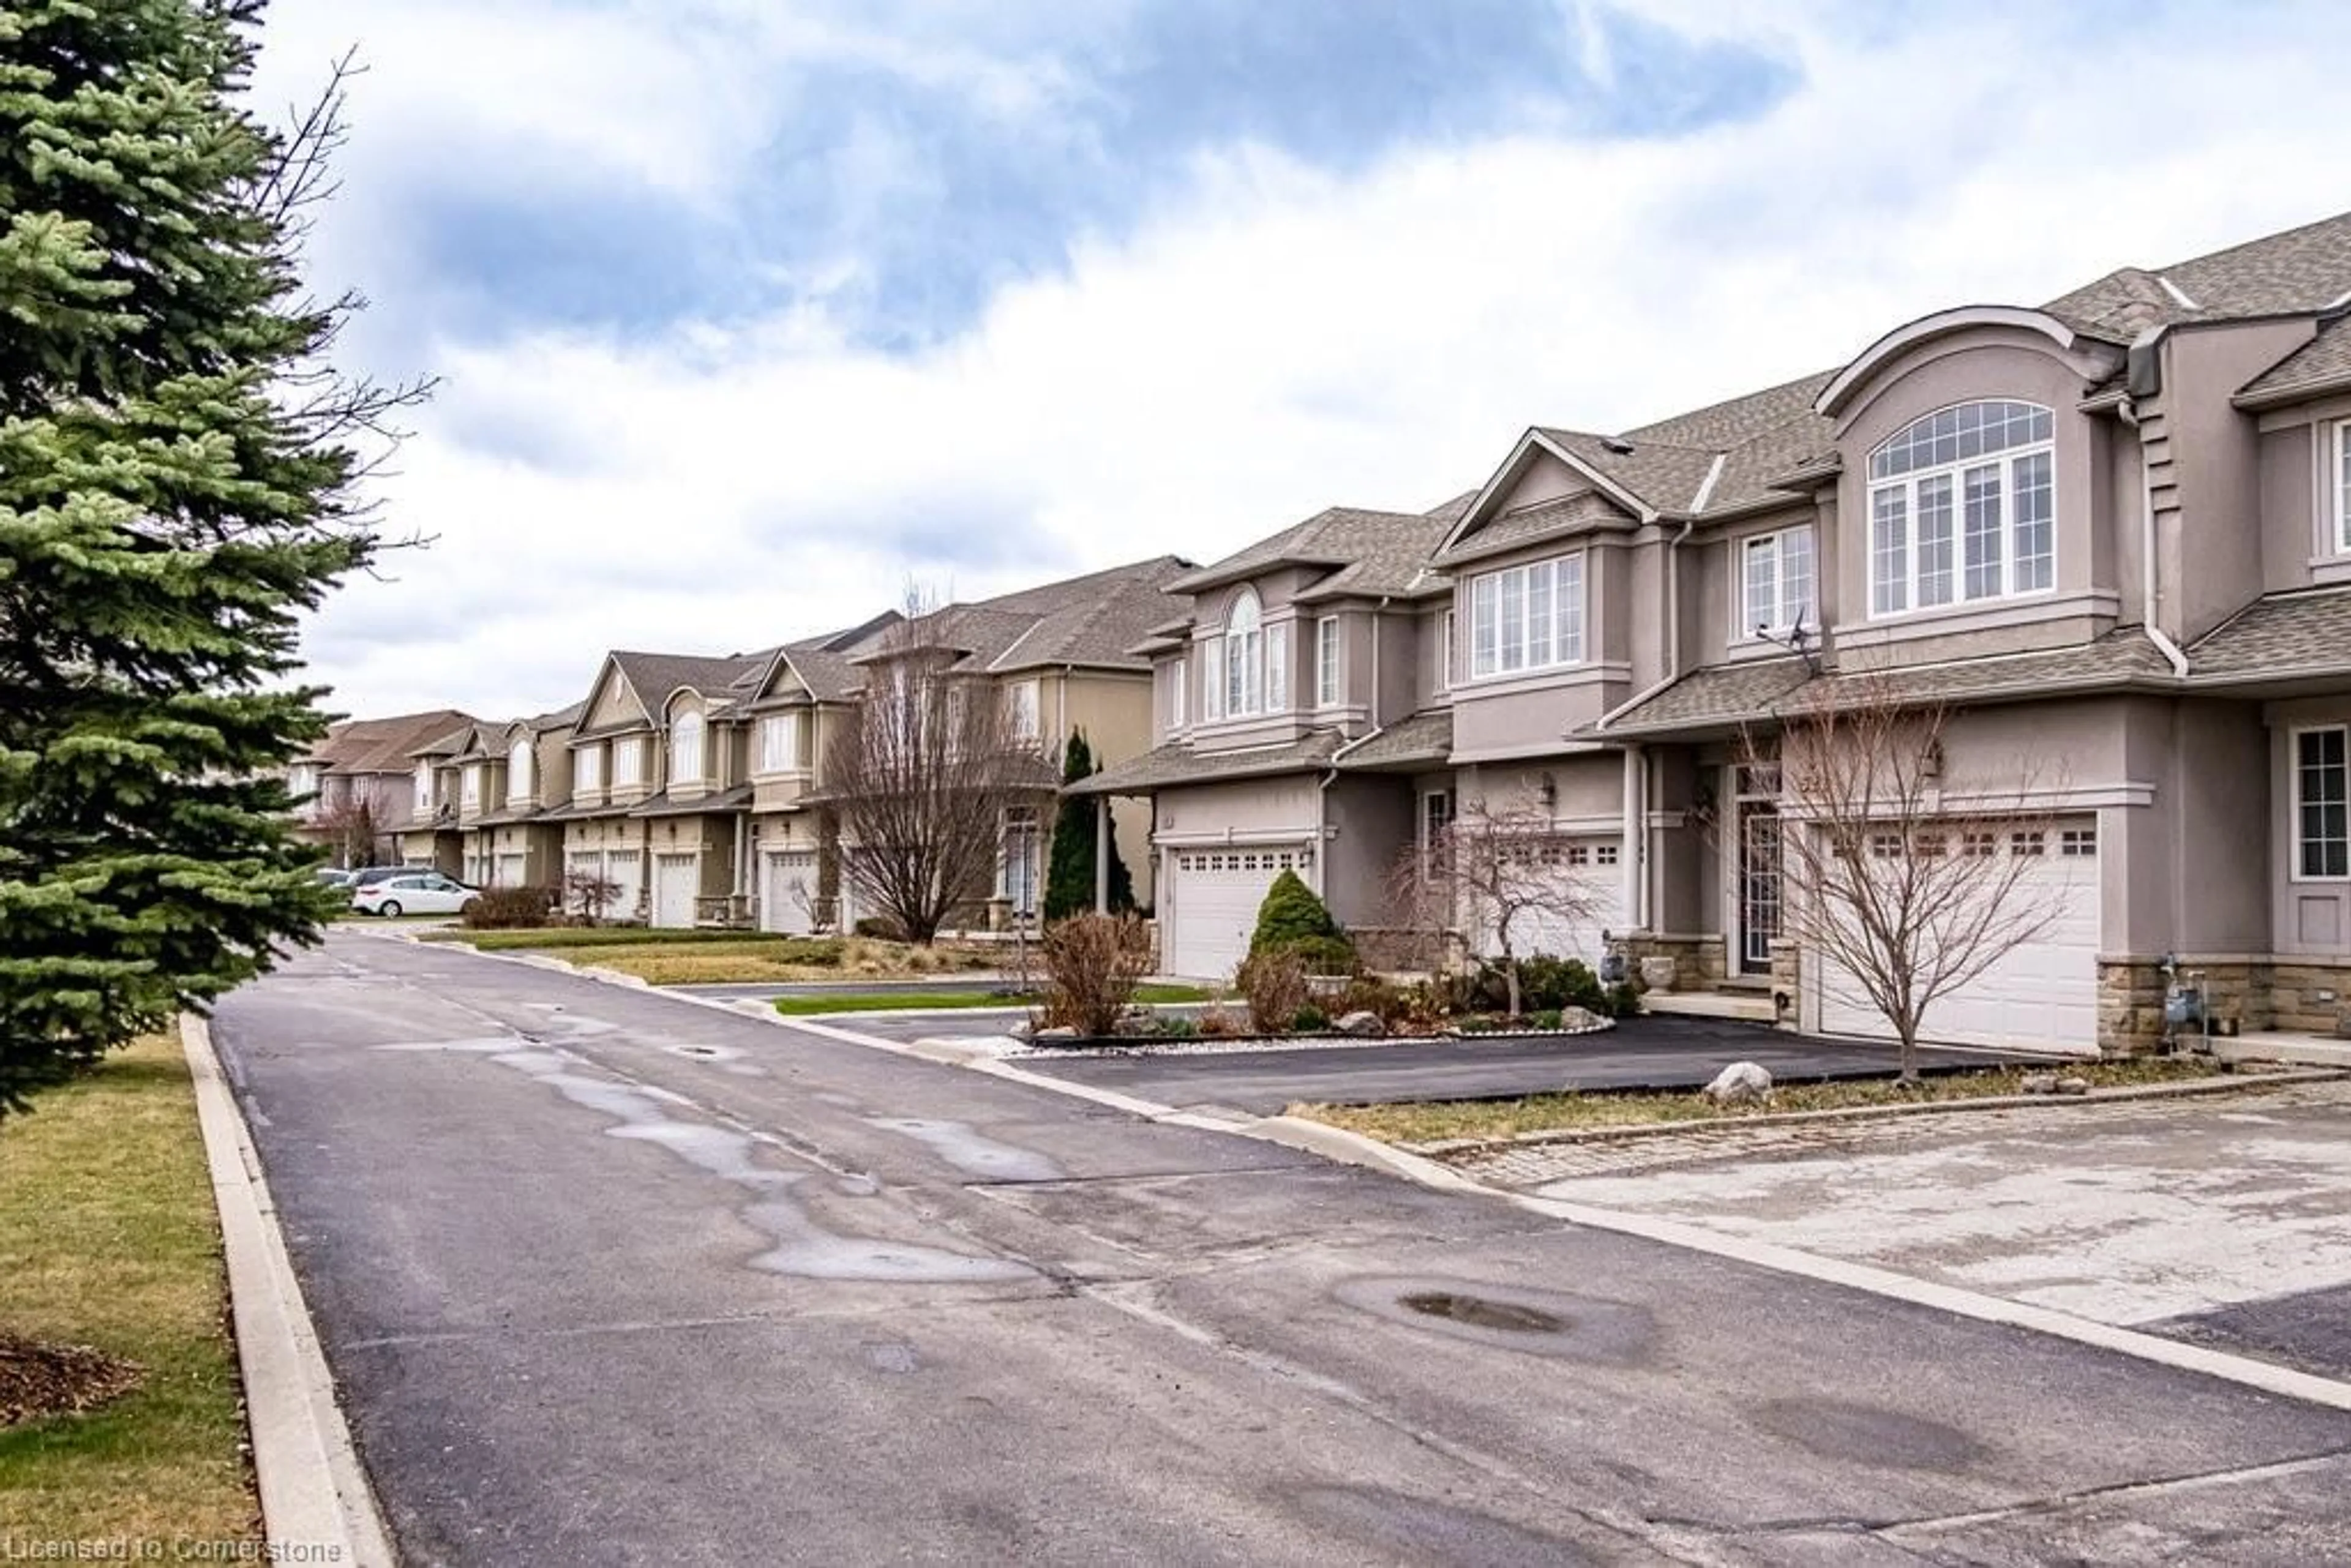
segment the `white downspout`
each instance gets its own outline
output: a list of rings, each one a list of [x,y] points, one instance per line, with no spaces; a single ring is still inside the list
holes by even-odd
[[[2161,629],[2157,621],[2158,580],[2152,472],[2144,432],[2133,400],[2126,394],[2118,402],[2116,410],[2124,423],[2138,434],[2141,473],[2142,528],[2142,622],[2147,636],[2168,662],[2175,678],[2187,678],[2190,664],[2182,649]]]

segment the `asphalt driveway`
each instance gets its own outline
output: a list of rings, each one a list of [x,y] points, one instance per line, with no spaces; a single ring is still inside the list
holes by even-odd
[[[1614,1030],[1594,1035],[1498,1041],[1416,1041],[1360,1048],[1139,1055],[1040,1055],[1022,1061],[1031,1071],[1186,1108],[1217,1107],[1255,1114],[1273,1114],[1298,1102],[1360,1103],[1510,1097],[1565,1090],[1702,1087],[1730,1061],[1753,1061],[1784,1082],[1888,1075],[1899,1065],[1893,1048],[1798,1036],[1737,1021],[1646,1016],[1625,1020]],[[1927,1049],[1920,1054],[1929,1069],[1983,1064],[2001,1059],[1991,1053]]]

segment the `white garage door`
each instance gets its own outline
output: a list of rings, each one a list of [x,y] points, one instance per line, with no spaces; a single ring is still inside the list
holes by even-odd
[[[690,927],[695,924],[695,904],[699,887],[699,859],[694,854],[664,854],[654,857],[654,873],[650,924],[658,927],[676,928]]]
[[[2100,932],[2097,829],[2095,819],[2085,817],[1988,834],[1981,847],[1997,854],[2027,856],[2032,862],[2016,884],[2019,909],[2054,911],[2049,927],[2004,956],[1966,987],[1932,1003],[1921,1027],[1922,1041],[2089,1051],[2096,1040],[2096,966]],[[1806,971],[1820,976],[1821,1027],[1826,1032],[1890,1040],[1894,1030],[1842,967],[1807,956]]]
[[[602,862],[600,852],[592,851],[570,851],[564,855],[567,882],[573,877],[594,877],[601,874]],[[584,912],[584,900],[568,884],[565,891],[565,907],[574,913]]]
[[[1613,838],[1577,838],[1530,851],[1529,874],[1538,891],[1547,907],[1525,909],[1512,920],[1512,945],[1520,956],[1538,955],[1578,958],[1596,970],[1605,950],[1604,933],[1624,930],[1620,840]],[[1482,938],[1488,956],[1499,953],[1499,942],[1489,925]]]
[[[1265,848],[1177,851],[1171,858],[1170,886],[1163,903],[1172,906],[1173,920],[1165,965],[1171,974],[1204,979],[1228,979],[1246,956],[1259,908],[1269,888],[1283,869],[1295,870],[1311,884],[1312,850],[1306,845]]]
[[[501,887],[517,888],[525,884],[526,874],[526,856],[521,853],[502,853],[496,858],[495,884]]]
[[[813,929],[813,904],[817,888],[817,855],[813,851],[771,852],[765,856],[760,898],[760,923],[763,930],[802,935]]]
[[[606,851],[603,861],[603,876],[618,889],[606,912],[608,917],[619,919],[633,918],[638,911],[642,888],[642,861],[641,851]]]

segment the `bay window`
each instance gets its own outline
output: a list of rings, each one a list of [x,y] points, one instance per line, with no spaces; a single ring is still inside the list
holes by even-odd
[[[1584,606],[1583,556],[1578,554],[1482,574],[1470,580],[1469,593],[1472,623],[1470,675],[1479,677],[1573,664],[1583,660]]]
[[[1032,680],[1015,683],[1008,691],[1008,720],[1013,740],[1017,743],[1033,743],[1041,738],[1040,689],[1038,682]]]
[[[461,802],[465,809],[471,810],[480,807],[483,790],[483,768],[480,763],[465,765],[461,773]]]
[[[507,798],[509,804],[526,803],[532,798],[535,789],[535,752],[531,743],[527,740],[517,742],[510,749],[508,758]]]
[[[1188,680],[1188,664],[1185,658],[1177,658],[1172,663],[1168,725],[1170,731],[1178,731],[1186,727],[1187,722]]]
[[[703,715],[684,711],[675,716],[671,725],[669,777],[672,783],[700,783],[705,776],[705,726]]]
[[[2335,547],[2339,552],[2351,553],[2351,420],[2334,425],[2331,447],[2331,483],[2327,487],[2334,499]]]
[[[1341,687],[1339,665],[1341,623],[1337,617],[1322,617],[1316,623],[1316,697],[1318,706],[1325,707],[1334,706],[1340,702]]]
[[[1205,718],[1210,722],[1224,716],[1226,693],[1225,670],[1226,660],[1224,640],[1220,637],[1207,639],[1202,645],[1204,676],[1202,706]]]
[[[2054,586],[2053,415],[2045,406],[1995,399],[1955,405],[1916,420],[1879,446],[1869,457],[1870,612],[1874,616],[2040,593]]]
[[[1804,622],[1808,615],[1814,628],[1821,623],[1813,603],[1814,581],[1814,549],[1813,528],[1806,526],[1746,538],[1738,545],[1741,579],[1740,635],[1750,637],[1787,633]]]
[[[797,714],[768,715],[761,720],[759,729],[760,772],[772,774],[796,771],[799,766],[799,721]]]
[[[413,779],[413,801],[415,813],[429,816],[434,805],[434,770],[430,761],[421,761],[416,765]]]
[[[603,749],[599,745],[579,748],[574,755],[574,788],[580,792],[598,792],[603,788]]]
[[[1264,624],[1260,602],[1253,590],[1242,589],[1228,613],[1222,637],[1210,641],[1209,717],[1241,717],[1280,710],[1288,706],[1289,623],[1269,630]]]
[[[615,789],[639,785],[643,779],[643,743],[640,738],[631,737],[611,742],[611,783]]]

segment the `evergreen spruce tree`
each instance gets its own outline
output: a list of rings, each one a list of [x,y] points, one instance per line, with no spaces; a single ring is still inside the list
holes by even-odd
[[[1094,905],[1097,810],[1093,798],[1063,796],[1058,808],[1051,838],[1042,918],[1049,923],[1092,911]],[[1112,913],[1126,913],[1135,908],[1131,874],[1117,849],[1114,822],[1111,828],[1108,899]],[[1078,783],[1099,770],[1082,731],[1073,730],[1064,749],[1063,785]]]
[[[254,57],[261,0],[16,0],[0,10],[0,1115],[25,1109],[27,1094],[267,968],[287,944],[312,944],[336,900],[310,873],[318,856],[291,835],[285,766],[324,730],[317,690],[298,685],[297,617],[369,558],[376,541],[351,494],[358,461],[347,441],[413,394],[340,382],[324,361],[347,302],[302,303],[296,258],[306,204],[329,195],[324,158],[340,141],[340,74],[308,122],[287,137],[266,131],[238,106]]]

